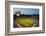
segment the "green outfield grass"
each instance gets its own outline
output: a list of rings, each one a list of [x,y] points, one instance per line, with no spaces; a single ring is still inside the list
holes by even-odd
[[[29,18],[24,17],[22,18],[18,18],[16,19],[16,23],[23,27],[31,27],[38,22],[38,20],[32,17],[27,17]]]

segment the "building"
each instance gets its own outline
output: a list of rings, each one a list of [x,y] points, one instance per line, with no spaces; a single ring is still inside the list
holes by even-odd
[[[15,10],[15,15],[18,16],[22,15],[21,14],[21,11],[17,10],[16,12]]]

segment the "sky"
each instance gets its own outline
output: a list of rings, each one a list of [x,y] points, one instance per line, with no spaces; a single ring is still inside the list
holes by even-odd
[[[21,14],[28,15],[39,14],[39,9],[33,8],[13,8],[13,14],[15,14],[15,11],[19,11],[17,10],[21,11]]]

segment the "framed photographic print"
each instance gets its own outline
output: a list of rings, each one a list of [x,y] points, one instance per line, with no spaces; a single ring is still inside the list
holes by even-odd
[[[6,13],[5,17],[6,21],[5,20],[6,24],[6,35],[10,35],[13,34],[11,35],[24,34],[31,34],[44,33],[45,31],[45,4],[43,3],[37,3],[25,2],[21,2],[15,1],[17,2],[13,1],[8,1],[7,0],[6,4],[5,8],[6,6],[6,10],[5,15]]]

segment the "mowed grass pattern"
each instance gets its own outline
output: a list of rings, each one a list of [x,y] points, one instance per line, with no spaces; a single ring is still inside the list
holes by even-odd
[[[24,17],[22,18],[18,18],[16,19],[16,23],[23,27],[31,27],[38,22],[38,20],[32,17],[27,17],[29,18]]]

